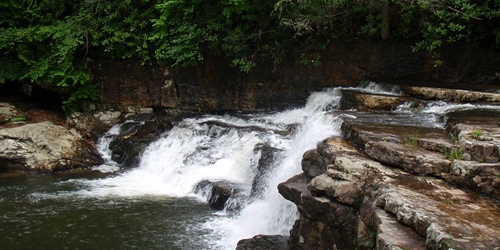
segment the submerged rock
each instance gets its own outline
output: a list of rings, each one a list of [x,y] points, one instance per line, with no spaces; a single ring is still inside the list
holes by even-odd
[[[43,122],[39,123],[29,124],[13,128],[0,129],[0,169],[3,171],[11,171],[15,170],[51,172],[69,169],[94,166],[102,163],[102,160],[95,148],[82,138],[74,135],[68,130],[61,126],[55,125],[50,122]]]

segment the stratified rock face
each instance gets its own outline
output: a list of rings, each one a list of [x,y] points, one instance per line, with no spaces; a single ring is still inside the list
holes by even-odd
[[[433,55],[424,51],[416,52],[411,51],[412,42],[365,41],[361,39],[334,42],[323,51],[319,51],[321,58],[317,66],[299,64],[299,52],[288,54],[281,63],[265,62],[247,73],[229,66],[230,62],[216,55],[207,54],[200,66],[174,69],[160,63],[154,63],[141,66],[135,61],[106,61],[96,62],[93,66],[93,78],[101,91],[101,102],[108,104],[170,108],[179,108],[187,110],[201,110],[205,111],[281,109],[302,106],[311,92],[329,87],[346,86],[356,86],[362,81],[368,80],[390,82],[403,85],[454,87],[463,83],[463,87],[496,89],[500,88],[500,79],[497,75],[500,58],[498,51],[461,45],[448,46],[440,51],[441,59],[445,62],[439,67],[434,67]],[[370,101],[359,107],[369,110],[380,107],[391,110],[402,98],[385,99],[360,95],[350,96],[355,103],[364,98]],[[443,93],[433,97],[454,99],[456,94],[463,100],[486,100],[482,97],[477,98],[456,92],[451,94]]]
[[[490,249],[500,249],[500,159],[500,108],[495,108],[500,103],[491,96],[487,98],[476,92],[469,94],[460,92],[463,97],[449,101],[477,101],[486,102],[490,108],[469,106],[463,111],[453,111],[438,118],[428,113],[387,112],[384,105],[379,107],[381,111],[370,113],[349,111],[336,111],[331,114],[347,113],[342,126],[343,137],[335,137],[324,140],[317,147],[304,153],[302,163],[303,172],[278,185],[278,189],[282,196],[296,204],[300,215],[291,231],[287,249]],[[427,98],[431,99],[453,90],[427,89]],[[358,102],[344,102],[359,107],[367,107],[371,98],[357,98]],[[428,100],[420,100],[408,95],[409,100],[416,102],[414,109],[422,108]],[[438,127],[436,121],[440,121],[445,124]],[[356,96],[355,92],[349,91],[349,96]]]
[[[13,128],[0,129],[0,169],[4,171],[16,170],[49,172],[77,168],[94,166],[102,163],[102,159],[93,147],[80,137],[73,135],[64,127],[55,125],[50,122],[43,122],[41,123],[29,124]]]
[[[498,221],[500,214],[500,206],[494,201],[473,194],[450,185],[441,179],[416,176],[403,171],[385,166],[360,154],[354,155],[351,147],[346,147],[344,153],[337,148],[345,143],[337,144],[341,139],[333,138],[319,146],[336,145],[334,160],[326,166],[326,172],[311,179],[301,174],[279,185],[280,194],[297,204],[301,215],[291,234],[289,249],[361,249],[370,249],[375,246],[379,249],[391,249],[397,247],[404,249],[446,249],[450,247],[456,249],[493,249],[500,245],[500,225]]]

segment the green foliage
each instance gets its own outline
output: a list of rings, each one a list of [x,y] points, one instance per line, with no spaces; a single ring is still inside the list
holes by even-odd
[[[474,139],[479,139],[483,134],[484,133],[480,130],[476,129],[474,131],[473,129],[472,136]]]
[[[91,61],[90,57],[131,58],[139,58],[145,61],[151,59],[148,31],[152,30],[149,19],[155,10],[154,4],[147,0],[109,1],[83,0],[79,1],[33,0],[12,0],[0,4],[0,52],[2,56],[0,60],[0,84],[7,80],[18,81],[41,85],[66,97],[63,107],[66,112],[78,111],[79,103],[85,100],[94,101],[98,99],[98,93],[92,85],[87,63]]]
[[[443,45],[461,41],[470,42],[482,42],[500,50],[500,0],[474,1],[465,0],[415,1],[401,0],[397,1],[379,0],[362,0],[358,1],[338,0],[278,0],[274,9],[279,13],[281,26],[289,29],[297,36],[310,36],[319,35],[325,38],[350,37],[368,37],[374,39],[379,39],[384,28],[390,28],[390,35],[388,39],[396,40],[405,39],[412,39],[417,40],[416,44],[411,48],[415,51],[424,50],[434,52]],[[384,23],[384,13],[381,9],[388,4],[387,19],[389,23]],[[440,66],[439,54],[435,53],[436,66]]]
[[[415,133],[410,135],[404,139],[406,145],[410,147],[413,147],[418,146],[419,134],[419,133],[417,130]]]
[[[232,66],[238,67],[243,71],[248,71],[258,63],[268,59],[279,58],[279,54],[287,44],[284,36],[279,29],[277,18],[272,12],[273,8],[273,1],[225,0],[221,1],[205,0],[186,1],[182,0],[162,0],[157,3],[157,8],[160,13],[159,17],[153,20],[154,31],[150,40],[155,41],[156,49],[155,54],[157,59],[169,61],[175,66],[191,66],[203,61],[207,50],[222,56],[230,61]]]
[[[442,145],[442,147],[444,154],[448,160],[462,160],[464,159],[463,152],[457,147],[453,147],[450,152],[447,147],[444,145]]]
[[[419,33],[422,41],[417,42],[413,48],[414,51],[421,50],[433,51],[445,44],[454,43],[460,41],[473,42],[488,41],[492,47],[500,48],[500,44],[498,40],[494,40],[498,37],[500,31],[498,24],[500,16],[500,2],[491,0],[487,1],[474,2],[465,0],[445,0],[443,1],[418,1],[418,8],[422,16],[420,19],[422,24],[419,28]]]
[[[446,156],[448,160],[464,160],[463,153],[459,148],[454,148],[449,152],[445,151],[445,156]]]
[[[84,85],[79,87],[72,91],[70,96],[67,100],[63,102],[63,108],[66,114],[69,115],[75,112],[80,111],[87,111],[88,102],[93,102],[98,100],[99,96],[99,92],[95,86],[91,85]]]
[[[117,59],[136,58],[141,59],[143,63],[151,59],[153,56],[152,44],[150,40],[150,36],[153,28],[150,19],[158,15],[156,11],[154,1],[144,0],[132,0],[120,1],[116,0],[108,1],[88,1],[79,1],[78,10],[75,14],[69,17],[77,26],[84,30],[87,37],[85,47],[90,57],[108,57]]]
[[[26,117],[15,117],[9,120],[12,122],[23,122],[27,120]]]
[[[75,110],[78,103],[97,99],[88,68],[93,59],[133,59],[145,63],[151,60],[161,60],[172,66],[187,66],[199,64],[209,55],[227,62],[245,72],[266,61],[282,62],[288,52],[293,51],[298,55],[301,63],[317,66],[321,64],[320,51],[325,49],[335,39],[356,37],[393,40],[410,39],[416,41],[412,49],[416,51],[423,50],[433,53],[436,67],[442,64],[438,50],[441,46],[458,42],[472,42],[500,49],[500,0],[475,1],[465,0],[390,0],[278,0],[274,1],[258,0],[51,0],[9,0],[0,2],[0,84],[9,81],[36,84],[46,87],[66,97],[64,104],[67,111]]]

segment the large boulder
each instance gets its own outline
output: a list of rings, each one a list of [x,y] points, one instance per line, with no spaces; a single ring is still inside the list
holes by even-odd
[[[50,172],[76,168],[82,168],[97,165],[102,163],[102,159],[94,147],[82,138],[73,134],[65,128],[54,124],[50,122],[40,122],[42,123],[27,124],[19,127],[0,129],[0,171],[7,171],[17,170],[28,171],[33,171]]]

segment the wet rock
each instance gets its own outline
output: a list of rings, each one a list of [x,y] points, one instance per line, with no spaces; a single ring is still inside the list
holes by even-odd
[[[254,151],[260,151],[260,157],[257,166],[256,173],[252,181],[252,185],[251,196],[254,197],[260,195],[266,187],[264,182],[267,174],[269,174],[272,169],[272,164],[275,160],[278,155],[281,151],[280,149],[270,146],[266,144],[261,144],[254,147]]]
[[[140,160],[140,156],[148,145],[159,137],[161,133],[165,132],[168,129],[172,128],[172,122],[175,118],[171,117],[155,116],[152,114],[140,114],[129,117],[130,121],[121,125],[119,134],[110,144],[109,148],[112,152],[112,159],[124,167],[133,167],[138,165]]]
[[[283,250],[287,249],[287,243],[288,237],[280,235],[257,235],[248,239],[243,239],[239,241],[237,245],[236,250]]]
[[[307,150],[303,155],[301,164],[302,168],[302,170],[308,177],[313,178],[322,174],[326,171],[325,167],[326,165],[323,158],[320,156],[317,150]]]
[[[0,129],[0,158],[1,168],[5,171],[18,170],[50,172],[78,168],[89,167],[102,163],[102,159],[93,146],[92,146],[82,138],[74,135],[64,127],[52,124],[51,122],[43,122],[39,123],[29,124],[13,128]]]
[[[460,110],[455,110],[445,114],[442,122],[446,122],[446,126],[450,131],[453,126],[459,124],[474,126],[483,127],[485,126],[491,128],[499,127],[500,121],[500,109],[494,109],[478,106],[480,107],[471,108]]]
[[[240,206],[239,201],[243,200],[244,196],[242,190],[241,185],[227,181],[217,181],[213,182],[208,180],[204,180],[195,185],[194,192],[202,195],[207,197],[207,201],[209,205],[212,209],[219,210],[225,210],[223,209],[234,210],[239,209]],[[240,196],[240,199],[236,198]]]
[[[311,196],[309,189],[307,187],[310,180],[304,173],[297,175],[292,177],[285,182],[279,184],[278,189],[279,193],[286,199],[296,204],[297,205],[301,204],[302,196]]]
[[[300,213],[300,217],[295,224],[290,237],[289,245],[289,249],[336,249],[337,246],[340,249],[353,249],[353,241],[347,241],[344,239],[352,239],[353,235],[352,232],[354,223],[356,210],[351,207],[324,196],[313,196],[308,188],[309,179],[304,173],[293,177],[285,182],[278,185],[278,189],[281,195],[296,204]]]

